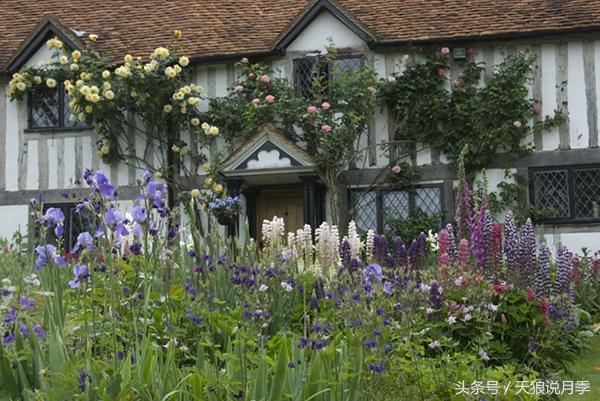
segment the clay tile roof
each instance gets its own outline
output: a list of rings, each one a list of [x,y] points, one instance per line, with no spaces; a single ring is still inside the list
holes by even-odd
[[[61,25],[70,29],[99,35],[97,46],[106,53],[120,56],[129,50],[135,55],[148,55],[156,46],[170,43],[173,30],[182,30],[184,34],[179,51],[196,59],[268,53],[273,50],[278,38],[293,25],[315,0],[204,0],[131,2],[120,0],[108,0],[93,2],[82,0],[24,0],[16,1],[0,0],[0,70],[4,70],[8,62],[47,16],[52,15]],[[377,43],[401,43],[502,36],[600,29],[600,0],[331,0],[349,18],[371,33]]]

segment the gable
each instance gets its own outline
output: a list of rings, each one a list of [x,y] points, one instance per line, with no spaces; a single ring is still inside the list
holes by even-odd
[[[56,60],[56,49],[48,49],[48,47],[42,44],[35,52],[31,54],[27,60],[23,64],[22,68],[33,67],[38,67],[41,63],[45,63],[52,62]],[[64,49],[60,49],[59,56],[65,54]]]
[[[272,124],[267,124],[259,129],[256,135],[255,135],[243,144],[226,159],[221,165],[221,172],[225,175],[244,175],[260,173],[281,172],[289,172],[314,171],[314,163],[308,154],[292,141],[277,132],[275,128]]]
[[[322,11],[306,26],[302,30],[287,47],[286,50],[291,51],[313,51],[318,50],[325,52],[331,41],[337,48],[344,48],[365,46],[366,42],[334,15],[328,11]]]

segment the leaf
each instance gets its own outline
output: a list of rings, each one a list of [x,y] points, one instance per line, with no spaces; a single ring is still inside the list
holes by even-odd
[[[280,348],[280,352],[276,368],[271,385],[271,390],[269,398],[270,401],[280,401],[282,397],[286,373],[287,371],[287,342],[285,338],[281,340]]]

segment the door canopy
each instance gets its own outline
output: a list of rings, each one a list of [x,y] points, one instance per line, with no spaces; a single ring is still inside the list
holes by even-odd
[[[279,133],[273,124],[266,124],[259,127],[257,133],[243,144],[226,159],[221,165],[220,171],[225,177],[238,176],[244,176],[294,174],[310,173],[315,171],[315,165],[311,158],[304,150],[291,140]]]

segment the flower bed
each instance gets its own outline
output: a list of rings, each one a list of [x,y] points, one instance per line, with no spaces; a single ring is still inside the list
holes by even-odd
[[[583,351],[589,334],[585,325],[598,317],[598,294],[600,286],[600,261],[597,255],[576,256],[560,246],[554,259],[546,246],[538,246],[530,221],[518,230],[509,213],[503,226],[494,223],[483,198],[474,209],[472,195],[459,197],[458,221],[431,237],[422,234],[410,244],[370,232],[361,240],[352,221],[344,237],[328,223],[286,234],[283,219],[263,222],[263,249],[252,240],[222,239],[214,229],[209,236],[200,237],[192,222],[186,227],[176,225],[163,199],[168,191],[148,174],[144,177],[137,204],[130,214],[119,210],[106,175],[87,171],[85,179],[89,189],[76,210],[92,217],[93,227],[78,236],[70,254],[62,241],[64,216],[55,209],[33,213],[38,245],[33,253],[7,250],[0,258],[1,294],[0,398],[58,400],[74,398],[96,400],[469,400],[473,399],[530,400],[540,398],[516,383],[543,386],[560,379],[566,364]],[[43,243],[49,232],[59,238],[56,246]]]

